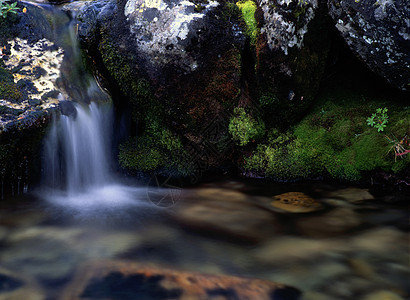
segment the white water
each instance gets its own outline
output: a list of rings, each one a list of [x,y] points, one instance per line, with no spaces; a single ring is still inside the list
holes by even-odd
[[[110,139],[112,132],[112,107],[109,103],[97,104],[93,102],[89,105],[81,105],[73,103],[73,112],[69,116],[61,115],[59,119],[54,120],[45,142],[44,177],[44,185],[48,187],[40,193],[51,203],[73,210],[78,214],[87,214],[110,210],[132,205],[143,205],[148,203],[144,200],[146,192],[145,188],[127,186],[120,183],[110,171]]]

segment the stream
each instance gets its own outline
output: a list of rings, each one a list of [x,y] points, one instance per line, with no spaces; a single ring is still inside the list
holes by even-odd
[[[364,187],[322,182],[276,183],[263,180],[222,177],[205,180],[187,188],[163,178],[153,177],[149,184],[130,178],[121,178],[112,171],[110,150],[113,124],[113,110],[111,102],[92,77],[83,70],[74,69],[75,74],[64,76],[67,80],[73,76],[81,86],[74,88],[67,84],[67,94],[71,98],[62,115],[54,120],[44,141],[42,186],[5,196],[0,203],[0,300],[87,299],[178,299],[173,296],[149,296],[149,291],[140,297],[123,292],[129,287],[125,284],[121,285],[122,292],[99,286],[93,276],[112,266],[127,275],[127,266],[141,266],[178,273],[225,275],[262,279],[291,286],[301,291],[300,299],[307,300],[349,299],[380,300],[410,299],[409,206],[409,194],[385,190],[376,186]],[[80,58],[73,28],[65,24],[67,30],[60,34],[72,42],[72,49],[67,52],[73,61],[71,65],[77,65]],[[209,297],[206,299],[249,299],[232,292]],[[272,299],[296,299],[296,297],[272,297]]]
[[[72,299],[66,294],[73,289],[71,282],[81,280],[82,270],[90,262],[128,262],[189,272],[212,274],[223,274],[264,279],[296,287],[303,292],[301,299],[410,299],[409,272],[408,205],[387,203],[393,199],[388,196],[352,203],[344,199],[347,190],[351,198],[361,199],[364,190],[320,183],[278,184],[227,179],[221,179],[214,182],[203,183],[194,188],[179,190],[175,204],[165,207],[157,206],[151,197],[152,187],[128,188],[130,194],[139,195],[128,201],[117,201],[119,195],[103,189],[99,191],[105,200],[100,203],[97,199],[93,205],[85,202],[83,211],[79,202],[54,202],[31,195],[27,195],[1,202],[0,209],[0,277],[9,276],[24,283],[13,287],[4,283],[0,284],[0,299]],[[270,196],[297,191],[315,195],[325,206],[323,210],[307,213],[295,213],[271,210],[255,204],[270,200]],[[111,299],[141,299],[137,298],[116,298]],[[324,197],[330,193],[333,198]],[[10,298],[6,295],[18,295]]]

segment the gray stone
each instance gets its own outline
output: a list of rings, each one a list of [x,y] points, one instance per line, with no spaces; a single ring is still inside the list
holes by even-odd
[[[328,0],[329,13],[335,22],[336,27],[354,54],[364,62],[371,70],[384,78],[392,85],[402,90],[407,90],[410,88],[409,84],[410,72],[410,21],[408,13],[410,9],[410,2],[405,0],[399,0],[395,1],[387,0],[370,1],[356,0]]]

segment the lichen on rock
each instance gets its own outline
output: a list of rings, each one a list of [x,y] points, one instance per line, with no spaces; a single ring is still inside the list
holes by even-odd
[[[9,124],[17,120],[21,120],[37,111],[46,109],[57,106],[58,101],[57,97],[59,93],[51,93],[57,89],[56,83],[60,75],[60,67],[64,56],[63,50],[47,39],[41,39],[34,43],[29,43],[27,40],[16,38],[8,42],[8,46],[5,46],[10,50],[6,53],[2,53],[2,60],[4,63],[4,70],[9,72],[13,77],[13,81],[11,84],[17,88],[20,94],[18,98],[11,99],[6,93],[0,93],[0,105],[4,108],[0,117],[0,130],[6,130]]]
[[[271,0],[259,0],[258,2],[261,9],[263,11],[264,23],[261,29],[261,34],[266,35],[267,43],[270,49],[280,49],[287,55],[290,48],[294,47],[301,48],[303,44],[304,37],[308,30],[308,26],[310,22],[315,16],[315,12],[318,7],[318,0],[279,0],[275,1]]]
[[[130,23],[130,30],[133,35],[140,50],[148,56],[151,63],[157,66],[162,67],[170,63],[180,66],[186,72],[195,71],[198,67],[198,62],[195,57],[190,55],[189,51],[186,47],[192,38],[200,38],[201,32],[200,26],[197,26],[197,20],[203,19],[210,10],[220,5],[217,1],[205,1],[202,6],[203,8],[199,13],[194,2],[186,1],[140,0],[128,0],[124,9],[124,13]]]
[[[329,0],[328,4],[330,16],[333,18],[336,27],[354,54],[358,57],[374,72],[387,80],[391,85],[403,90],[409,90],[410,86],[410,37],[409,33],[410,27],[410,20],[408,14],[410,7],[409,2],[404,0],[393,1],[389,0],[366,1],[356,0]]]

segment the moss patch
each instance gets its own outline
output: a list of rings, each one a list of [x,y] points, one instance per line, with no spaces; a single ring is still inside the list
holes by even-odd
[[[245,158],[244,169],[248,171],[258,172],[270,177],[281,180],[307,178],[319,176],[329,176],[336,179],[352,181],[359,180],[371,172],[382,171],[398,173],[410,167],[410,155],[396,156],[394,150],[394,140],[406,144],[406,137],[410,132],[410,108],[385,99],[370,99],[364,96],[341,92],[336,95],[332,93],[322,95],[312,112],[308,115],[298,124],[285,133],[281,133],[274,129],[269,130],[268,142],[259,145],[252,155]],[[389,117],[390,121],[384,133],[379,132],[366,124],[367,117],[378,107],[389,107]],[[404,147],[410,148],[408,143]]]
[[[4,63],[0,58],[0,99],[6,99],[4,100],[14,101],[12,102],[19,100],[22,96],[22,94],[17,87],[17,86],[14,82],[13,76],[10,71],[4,68]]]
[[[257,37],[259,34],[260,30],[259,30],[257,21],[255,18],[255,12],[257,8],[257,7],[254,1],[250,0],[245,1],[241,0],[236,3],[236,4],[241,11],[242,13],[243,18],[246,24],[246,34],[250,39],[251,45],[255,45]]]
[[[259,120],[255,120],[253,117],[246,113],[244,109],[240,107],[234,108],[234,115],[231,119],[229,125],[229,132],[232,136],[235,141],[241,146],[247,145],[251,141],[253,141],[262,137],[265,130],[265,126],[263,122]]]

